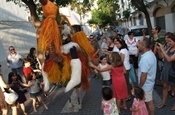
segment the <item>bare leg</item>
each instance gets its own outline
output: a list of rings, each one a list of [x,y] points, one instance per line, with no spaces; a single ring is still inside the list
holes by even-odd
[[[121,104],[121,100],[116,100],[117,104],[117,107],[120,113]]]
[[[163,97],[161,105],[158,106],[158,108],[162,108],[166,103],[167,98],[168,94],[169,85],[167,83],[163,83]]]
[[[36,99],[32,99],[32,103],[34,112],[37,112],[36,107]]]
[[[20,106],[22,110],[24,115],[27,115],[26,110],[24,103],[20,104]]]
[[[15,106],[10,107],[12,108],[12,115],[18,115],[17,107]]]
[[[47,111],[48,109],[48,108],[46,104],[44,102],[40,96],[38,97],[37,97],[40,103],[43,104],[43,105]]]
[[[122,104],[123,109],[127,109],[126,103],[126,99],[122,99],[123,105]]]
[[[154,105],[153,100],[152,101],[146,102],[149,113],[149,115],[154,115],[155,111],[155,109]]]
[[[2,109],[2,115],[7,115],[8,113],[8,109]]]

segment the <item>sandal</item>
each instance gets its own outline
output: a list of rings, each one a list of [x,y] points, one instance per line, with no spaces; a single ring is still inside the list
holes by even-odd
[[[158,107],[158,109],[161,109],[165,107],[166,106],[168,105],[164,104],[160,104]]]
[[[175,104],[171,107],[171,111],[175,111]]]

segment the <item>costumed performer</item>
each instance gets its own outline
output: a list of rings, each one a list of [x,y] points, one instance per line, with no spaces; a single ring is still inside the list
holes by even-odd
[[[89,88],[89,83],[88,78],[90,74],[90,69],[88,65],[88,58],[93,59],[92,55],[93,55],[94,51],[93,47],[90,45],[88,40],[83,31],[74,33],[71,35],[71,26],[68,20],[64,15],[60,15],[58,7],[50,1],[48,0],[40,0],[45,18],[41,26],[38,40],[37,45],[38,43],[38,51],[42,52],[44,55],[48,50],[49,54],[49,58],[45,60],[44,66],[43,69],[46,74],[47,74],[49,82],[55,83],[62,82],[60,83],[66,84],[65,92],[69,91],[81,83],[82,88],[86,89]],[[67,26],[62,22],[67,22],[68,26]],[[65,31],[65,28],[69,30]]]

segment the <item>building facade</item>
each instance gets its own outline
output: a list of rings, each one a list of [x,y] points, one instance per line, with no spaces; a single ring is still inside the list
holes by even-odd
[[[149,13],[152,25],[152,26],[157,25],[159,25],[162,29],[163,31],[168,32],[175,32],[175,0],[147,0],[148,8],[147,8]],[[146,25],[146,21],[145,17],[143,13],[139,11],[134,9],[131,6],[130,10],[131,12],[129,20],[123,19],[122,15],[119,22],[120,22],[120,26],[126,27],[130,26],[141,25]],[[120,6],[125,6],[125,2],[127,1],[123,0],[119,0],[120,2]],[[129,6],[127,2],[126,7],[122,7],[124,8],[119,12],[122,14],[123,10],[127,10],[125,9]],[[123,5],[122,3],[121,5],[122,1],[124,1]]]

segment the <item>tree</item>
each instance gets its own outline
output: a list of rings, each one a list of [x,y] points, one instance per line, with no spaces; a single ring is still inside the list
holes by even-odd
[[[127,21],[127,23],[130,16],[130,9],[127,9],[123,11],[123,15],[124,17]]]
[[[39,22],[41,22],[41,18],[39,18],[43,16],[40,16],[42,12],[41,10],[41,6],[39,2],[40,1],[34,0],[6,0],[7,2],[11,1],[20,6],[26,7],[29,11],[31,16],[31,20],[33,23],[36,29],[37,29],[39,28],[41,23]],[[57,0],[55,1],[57,5],[64,6],[68,5],[72,0]]]
[[[82,24],[82,18],[84,18],[84,16],[87,12],[91,10],[91,4],[89,0],[72,0],[71,4],[70,5],[72,10],[75,10],[80,16],[80,24]],[[94,0],[90,1],[93,2],[93,1]]]
[[[119,8],[118,1],[114,0],[98,0],[97,2],[98,8],[94,9],[92,12],[92,19],[88,22],[96,22],[93,24],[98,24],[99,26],[103,26],[101,27],[108,25],[106,24],[111,24],[115,25],[116,21],[116,12]]]
[[[150,18],[147,8],[146,3],[148,2],[145,0],[131,0],[131,4],[137,8],[137,9],[145,14],[146,22],[147,22],[148,30],[149,35],[153,35],[152,34],[151,30],[152,32],[152,27]]]

